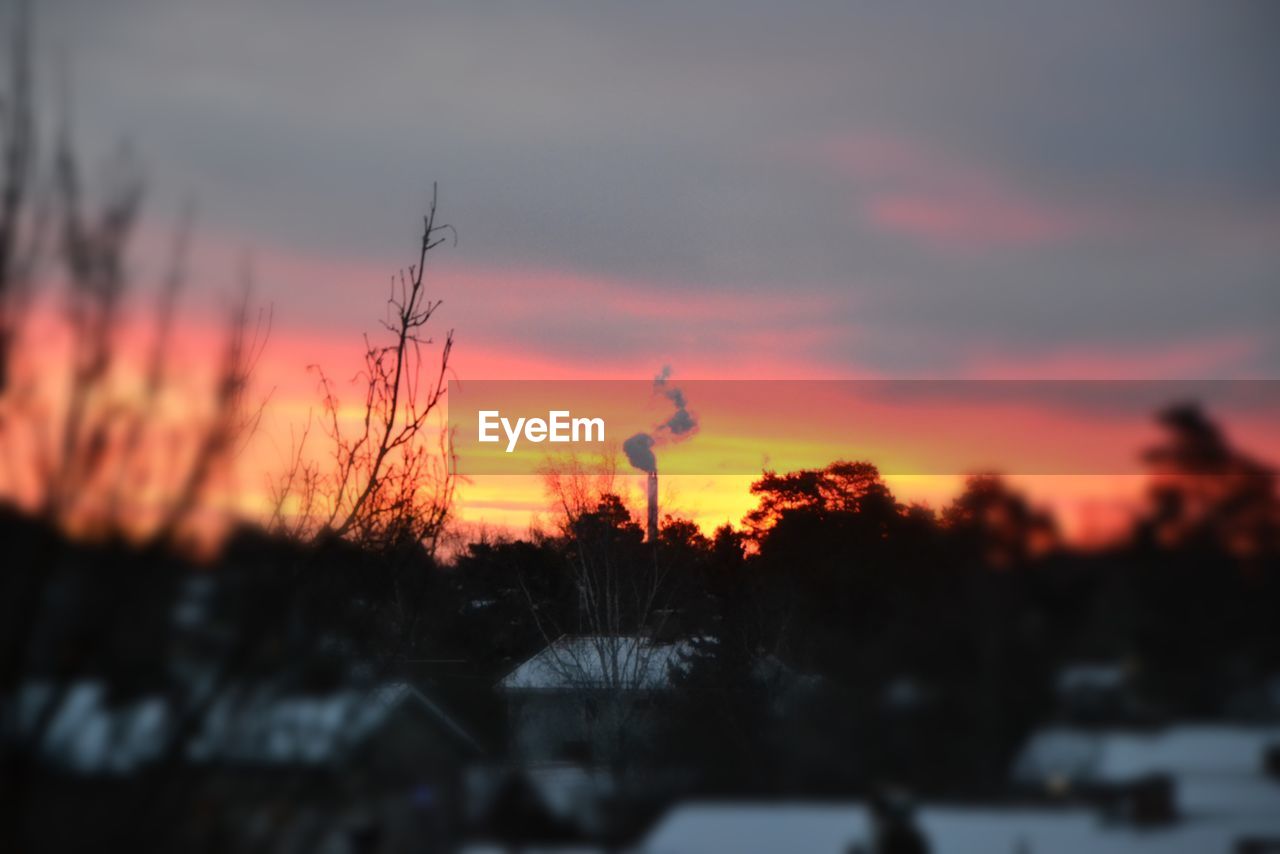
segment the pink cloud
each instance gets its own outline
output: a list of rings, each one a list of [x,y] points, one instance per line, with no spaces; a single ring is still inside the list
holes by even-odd
[[[426,276],[431,295],[444,300],[432,332],[457,329],[453,363],[459,378],[644,378],[668,361],[685,377],[766,378],[850,376],[823,358],[831,346],[856,333],[848,324],[850,296],[775,290],[752,291],[720,283],[659,281],[526,265],[510,266],[469,262],[442,252]],[[277,250],[256,255],[256,266],[267,297],[277,299],[276,326],[267,355],[270,371],[296,375],[309,363],[320,363],[336,377],[346,377],[359,363],[363,332],[376,332],[384,311],[388,276],[395,264]]]
[[[1101,223],[1072,206],[1039,198],[1018,185],[1010,176],[903,138],[872,134],[841,135],[818,146],[817,159],[848,177],[856,185],[859,215],[879,231],[950,249],[985,249],[1004,246],[1031,246],[1067,240]]]

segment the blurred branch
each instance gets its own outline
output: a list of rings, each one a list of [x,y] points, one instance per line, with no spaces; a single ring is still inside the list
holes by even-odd
[[[2,149],[0,170],[0,395],[4,394],[9,385],[11,352],[29,301],[30,276],[40,217],[32,215],[29,190],[34,167],[36,134],[34,121],[30,47],[31,26],[28,3],[24,0],[15,4],[13,25],[10,40],[11,59],[9,69],[8,89],[0,103],[0,145]]]

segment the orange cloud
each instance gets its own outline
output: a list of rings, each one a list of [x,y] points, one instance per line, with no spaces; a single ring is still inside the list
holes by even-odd
[[[830,297],[687,287],[543,269],[517,269],[448,262],[429,271],[429,282],[445,299],[439,326],[459,328],[453,368],[461,379],[647,379],[663,363],[672,361],[681,379],[850,379],[861,373],[823,358],[822,347],[856,332],[835,318]],[[942,454],[953,460],[967,448],[966,466],[1017,469],[1036,446],[1007,440],[992,448],[991,419],[1004,418],[1027,435],[1071,437],[1071,448],[1105,452],[1107,471],[1131,465],[1146,429],[1032,406],[1017,408],[938,401],[917,404],[912,419],[873,400],[831,401],[797,419],[779,400],[741,401],[716,420],[711,399],[695,400],[707,425],[704,434],[671,454],[697,454],[717,442],[750,456],[752,466],[820,466],[838,457],[868,458],[882,465],[903,498],[942,503],[959,487],[956,475],[900,473],[941,470],[928,460]],[[275,328],[257,369],[259,394],[274,390],[259,440],[241,461],[237,501],[246,514],[264,505],[266,479],[285,465],[290,447],[310,411],[320,411],[315,377],[306,366],[320,364],[336,381],[340,396],[358,403],[358,389],[348,383],[361,367],[364,331],[376,332],[385,296],[387,264],[273,252],[257,256],[256,267],[267,298],[278,297]],[[1010,353],[978,354],[960,373],[977,378],[1153,378],[1226,373],[1253,354],[1258,342],[1217,338],[1166,348],[1073,349],[1032,358]],[[854,153],[861,168],[879,164],[886,186],[879,200],[887,225],[934,240],[991,241],[1012,233],[1015,240],[1050,239],[1064,223],[1038,220],[1016,199],[971,176],[935,182],[958,199],[992,197],[987,219],[999,226],[990,235],[942,207],[892,201],[911,198],[905,184],[918,170],[921,155],[893,146]],[[547,503],[538,477],[491,482],[480,478],[461,487],[459,517],[522,530]],[[748,475],[664,477],[664,488],[674,490],[670,507],[683,510],[706,527],[739,519],[751,505]],[[221,339],[220,317],[190,312],[182,317],[174,340],[185,355],[174,362],[209,369]],[[1068,491],[1061,476],[1036,476],[1033,492],[1044,500],[1087,506],[1089,488],[1110,508],[1115,500],[1107,478],[1087,478]],[[519,327],[550,323],[569,318],[588,340],[579,352],[558,347],[553,336],[526,336]],[[653,335],[651,347],[614,348],[607,334],[589,338],[609,318]],[[130,315],[127,339],[146,341],[146,314]],[[1238,435],[1264,441],[1275,437],[1264,426],[1245,423]],[[327,300],[333,304],[327,320],[312,310]],[[842,412],[857,431],[834,429]]]

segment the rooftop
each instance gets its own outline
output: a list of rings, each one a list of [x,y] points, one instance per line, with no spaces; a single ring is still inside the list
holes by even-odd
[[[691,646],[685,642],[659,644],[639,636],[564,635],[518,666],[497,684],[500,690],[533,690],[538,691],[618,689],[623,690],[661,690],[671,688],[671,669],[683,669]]]
[[[1141,829],[1103,822],[1093,811],[1078,809],[924,806],[916,811],[916,822],[934,854],[986,854],[1027,851],[1037,854],[1156,854],[1199,854],[1229,851],[1241,837],[1274,837],[1280,833],[1280,813],[1185,822],[1158,829]],[[637,848],[638,854],[694,854],[698,852],[733,852],[737,854],[845,854],[857,845],[872,851],[872,821],[870,811],[862,804],[697,802],[677,806],[665,815]]]

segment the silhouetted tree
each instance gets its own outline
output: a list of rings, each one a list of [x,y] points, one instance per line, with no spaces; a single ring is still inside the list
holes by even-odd
[[[956,542],[988,567],[1002,569],[1024,566],[1034,557],[1044,554],[1058,543],[1058,534],[1053,519],[1047,512],[1034,508],[1022,494],[1010,488],[1001,477],[987,474],[968,477],[964,490],[943,512],[943,521],[955,536]]]
[[[424,222],[417,263],[393,277],[388,306],[390,319],[382,324],[389,340],[377,344],[367,337],[361,380],[364,384],[361,415],[354,430],[344,425],[338,393],[333,382],[318,368],[324,408],[323,427],[329,443],[328,463],[307,458],[307,429],[297,447],[291,469],[274,485],[275,507],[272,523],[276,528],[310,536],[330,534],[378,547],[392,547],[403,541],[423,543],[433,551],[452,506],[454,479],[449,435],[439,417],[446,387],[454,334],[448,330],[432,365],[424,370],[427,351],[434,343],[425,331],[442,302],[429,299],[424,284],[426,257],[445,240],[441,233],[453,231],[451,226],[437,223],[435,190]]]
[[[1235,556],[1252,558],[1280,554],[1280,504],[1274,471],[1233,447],[1223,432],[1197,405],[1178,405],[1159,413],[1159,422],[1166,432],[1164,441],[1144,452],[1144,459],[1153,473],[1143,535],[1164,548],[1192,546],[1219,548]]]

